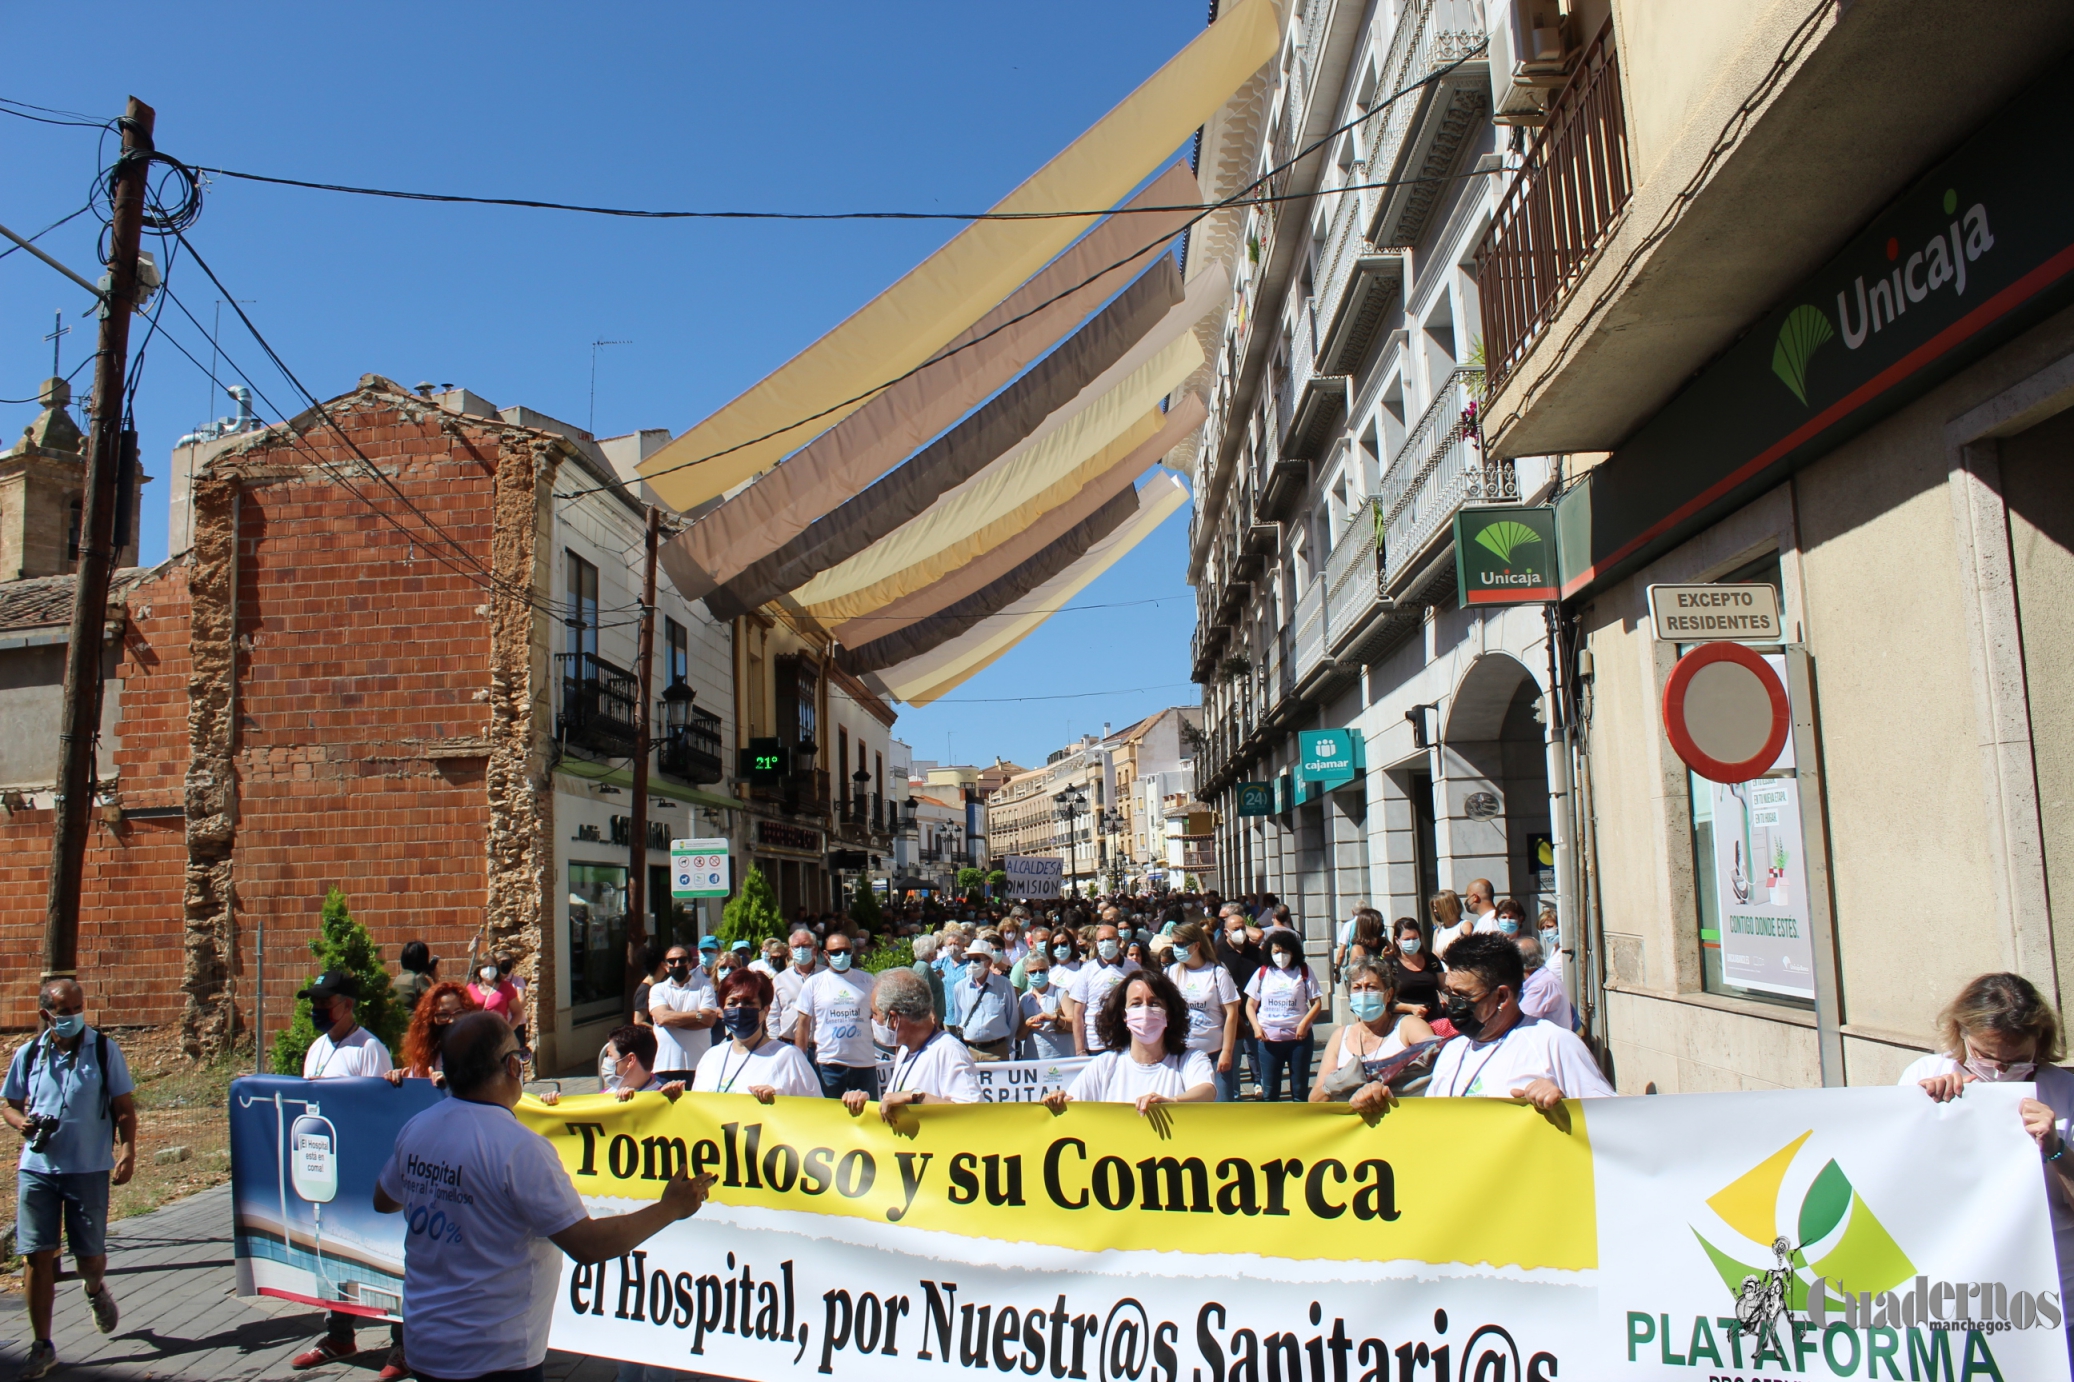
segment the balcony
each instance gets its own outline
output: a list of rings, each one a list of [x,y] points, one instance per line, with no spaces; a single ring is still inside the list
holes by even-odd
[[[1393,459],[1382,481],[1379,503],[1383,512],[1384,595],[1398,604],[1409,604],[1426,592],[1432,567],[1450,538],[1450,526],[1455,513],[1469,503],[1517,502],[1519,490],[1511,461],[1486,461],[1477,414],[1484,372],[1466,368],[1453,371]]]
[[[1353,375],[1375,342],[1389,304],[1403,289],[1405,256],[1402,251],[1378,252],[1363,234],[1364,198],[1375,193],[1341,192],[1322,265],[1321,285],[1315,307],[1319,333],[1317,356],[1319,368],[1328,375]],[[1367,161],[1357,159],[1347,171],[1347,183],[1367,183]]]
[[[1307,309],[1301,313],[1292,340],[1292,360],[1280,411],[1287,424],[1279,440],[1279,452],[1287,458],[1313,460],[1330,444],[1347,407],[1349,379],[1344,375],[1322,373],[1318,371],[1315,349],[1315,321]]]
[[[1255,478],[1257,493],[1256,516],[1262,520],[1275,521],[1291,516],[1308,486],[1309,466],[1306,460],[1288,458],[1281,450],[1280,410],[1271,398],[1267,404],[1263,421],[1266,440]]]
[[[751,784],[750,800],[774,806],[787,815],[826,818],[830,813],[830,785],[828,772],[815,768],[795,772],[778,783]]]
[[[1367,636],[1393,607],[1383,591],[1382,511],[1373,497],[1355,510],[1339,543],[1332,550],[1326,563],[1328,650],[1337,659],[1359,662],[1369,649]]]
[[[693,707],[687,724],[666,730],[658,746],[658,768],[663,774],[693,785],[719,783],[725,775],[719,716]]]
[[[1485,331],[1486,356],[1494,391],[1503,383],[1554,318],[1565,296],[1582,276],[1633,192],[1618,69],[1610,24],[1584,53],[1569,83],[1555,97],[1548,122],[1535,141],[1501,203],[1477,256],[1476,267]]]
[[[1368,237],[1376,246],[1407,247],[1417,244],[1452,185],[1445,181],[1488,117],[1490,97],[1488,63],[1480,51],[1488,33],[1483,0],[1417,0],[1402,13],[1392,40],[1381,90],[1392,93],[1436,77],[1386,110],[1369,163],[1370,181],[1396,183],[1380,192]]]
[[[636,678],[630,673],[589,653],[555,655],[557,678],[561,687],[561,703],[556,722],[556,736],[564,745],[615,757],[628,757],[636,754],[638,736],[639,688]]]
[[[1325,583],[1314,576],[1299,599],[1296,610],[1295,655],[1294,679],[1298,691],[1306,689],[1322,669],[1326,654],[1326,628]]]

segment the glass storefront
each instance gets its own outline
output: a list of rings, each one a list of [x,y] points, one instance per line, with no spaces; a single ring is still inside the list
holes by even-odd
[[[571,862],[569,866],[569,970],[573,1018],[578,1022],[617,1011],[625,991],[627,874],[626,867]]]

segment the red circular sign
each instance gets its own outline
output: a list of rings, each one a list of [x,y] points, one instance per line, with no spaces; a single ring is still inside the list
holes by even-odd
[[[1770,768],[1782,751],[1791,728],[1790,707],[1784,686],[1766,659],[1742,644],[1723,642],[1703,645],[1678,660],[1664,690],[1663,715],[1667,735],[1678,756],[1695,772],[1709,780],[1730,784],[1751,780]]]

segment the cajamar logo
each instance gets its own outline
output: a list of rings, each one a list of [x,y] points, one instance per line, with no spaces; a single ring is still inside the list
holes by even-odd
[[[1502,561],[1510,562],[1513,552],[1521,546],[1541,543],[1541,537],[1527,524],[1514,520],[1503,520],[1489,525],[1477,534],[1475,541],[1481,546],[1492,552]]]

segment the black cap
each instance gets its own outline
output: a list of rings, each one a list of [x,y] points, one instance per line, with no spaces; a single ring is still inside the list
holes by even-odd
[[[296,996],[300,999],[327,999],[337,996],[343,996],[356,1001],[361,997],[359,982],[350,971],[335,968],[325,972],[307,987],[299,991]]]

